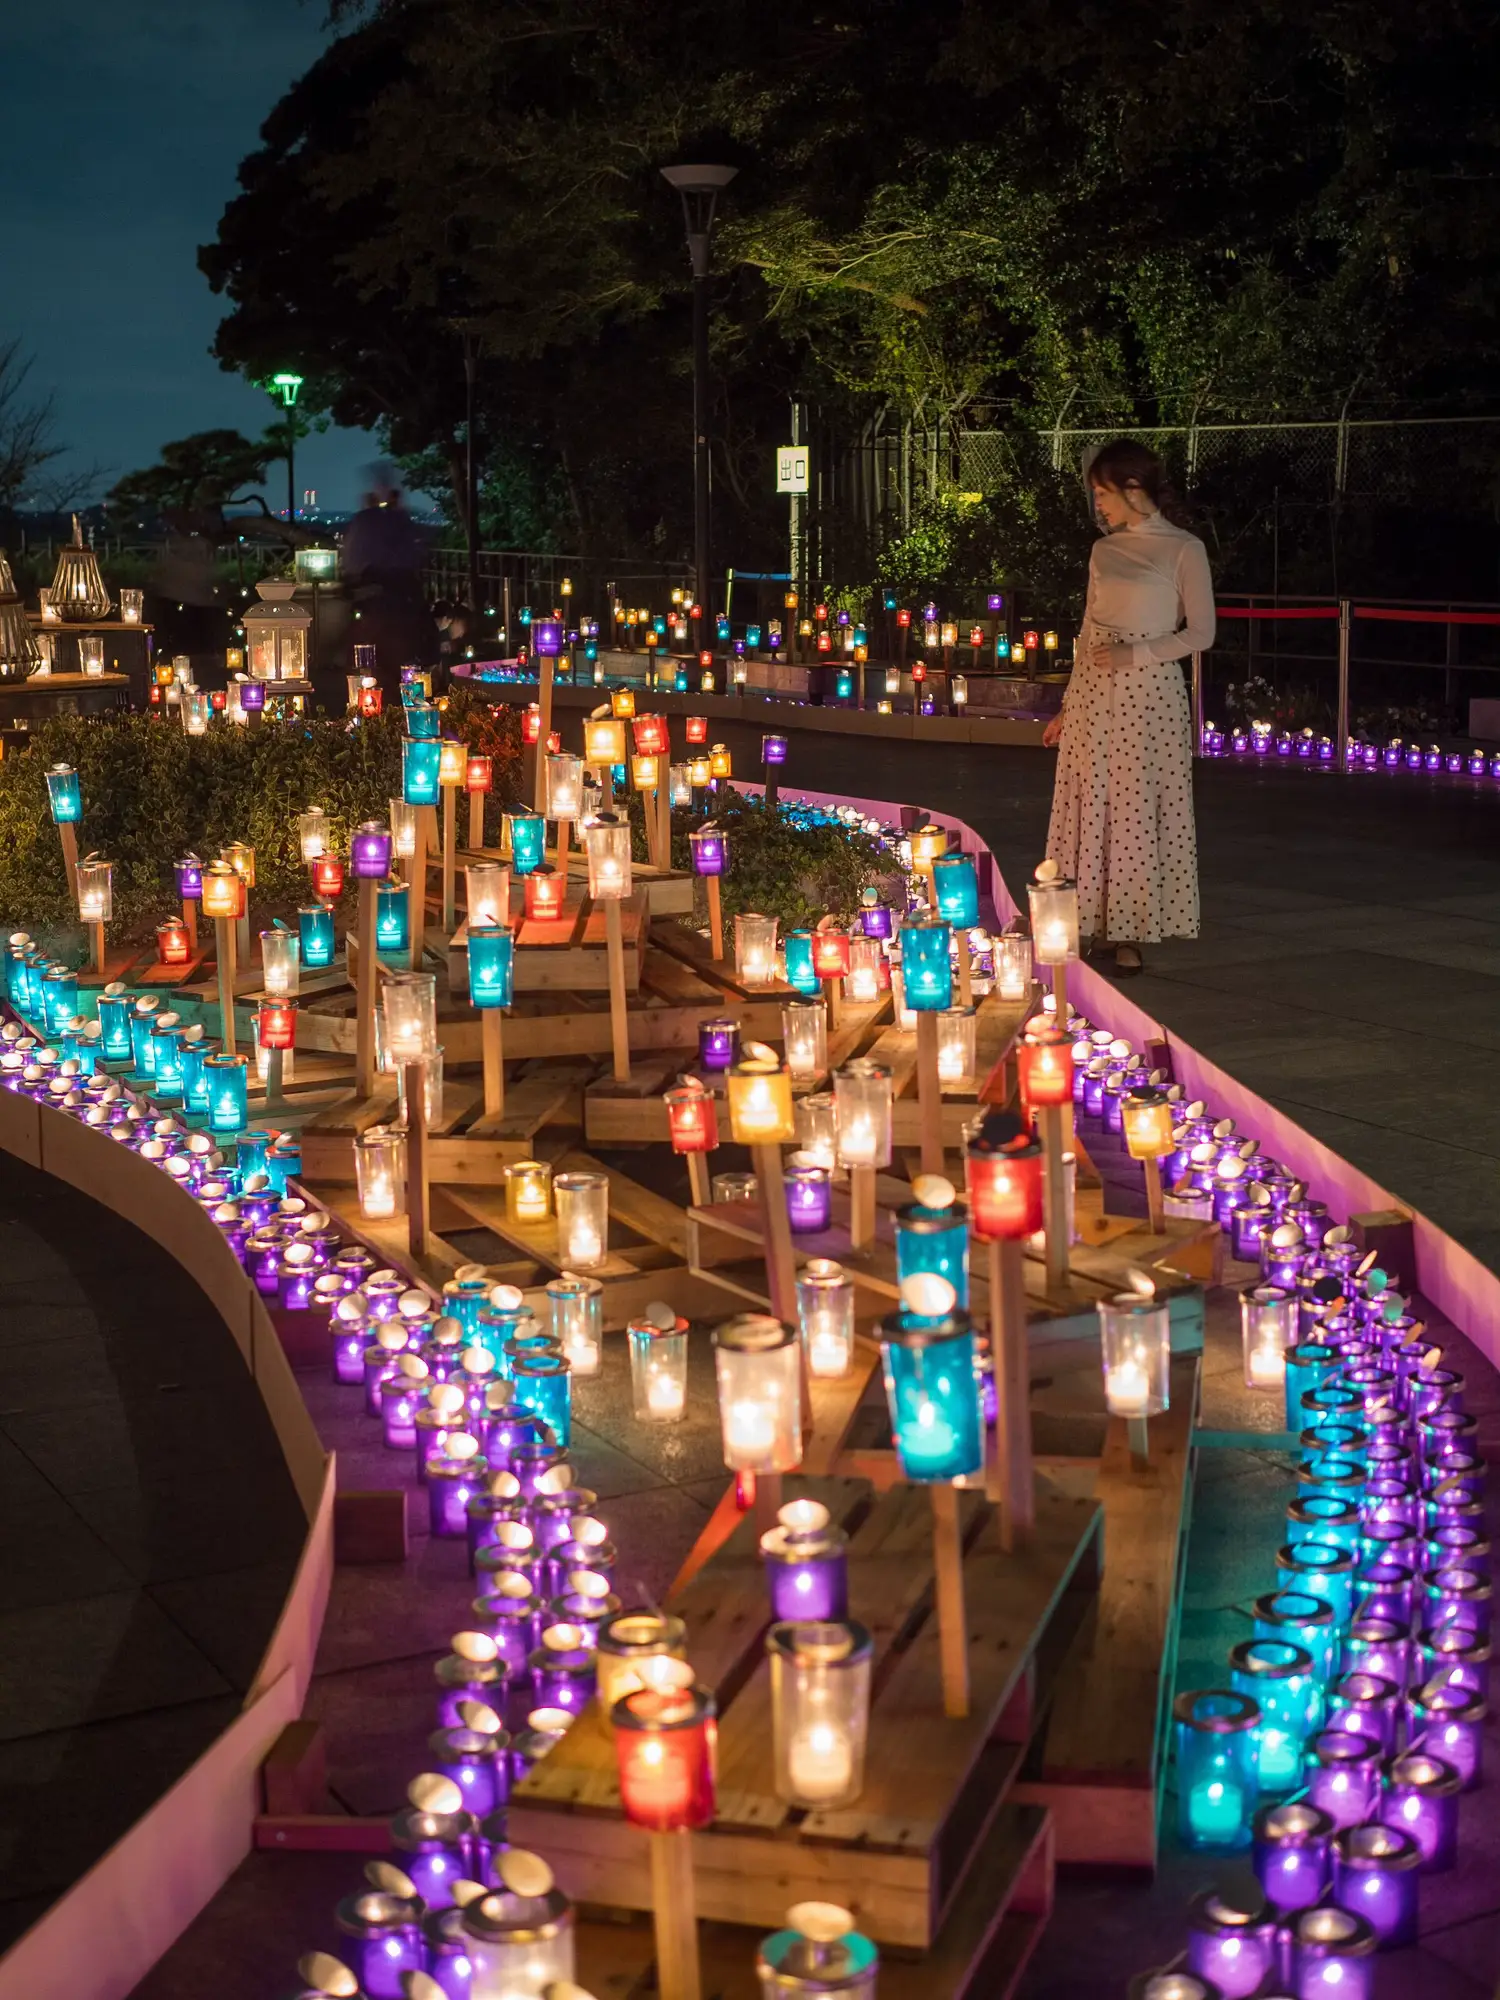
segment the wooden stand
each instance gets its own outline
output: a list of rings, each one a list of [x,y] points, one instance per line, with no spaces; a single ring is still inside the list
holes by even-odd
[[[991,1495],[1000,1502],[1002,1545],[1009,1550],[1029,1536],[1034,1524],[1035,1503],[1031,1435],[1029,1358],[1022,1243],[1018,1241],[987,1243],[992,1360],[997,1398],[996,1444],[997,1488]]]
[[[917,1013],[916,1020],[918,1094],[921,1138],[920,1152],[922,1172],[941,1176],[944,1169],[944,1153],[942,1135],[942,1100],[938,1061],[938,1026],[936,1012],[924,1010]]]
[[[795,1264],[786,1198],[781,1147],[772,1143],[757,1143],[750,1148],[764,1219],[765,1258],[772,1314],[792,1326],[797,1323]]]
[[[96,974],[103,975],[105,960],[105,926],[102,921],[89,924],[90,938],[90,960],[91,970]]]
[[[566,885],[567,879],[571,821],[561,820],[557,822],[557,835],[555,865],[557,874]]]
[[[71,822],[59,823],[57,829],[64,861],[70,899],[76,906],[77,898],[77,882],[78,854],[76,825]]]
[[[551,724],[554,671],[554,661],[552,655],[541,655],[538,661],[539,687],[538,700],[539,722],[533,777],[533,801],[535,810],[540,813],[545,810],[546,757]]]
[[[944,1710],[949,1718],[963,1718],[969,1714],[970,1691],[962,1549],[956,1486],[946,1483],[931,1485],[933,1551]]]
[[[722,962],[725,956],[720,879],[716,874],[705,877],[707,893],[712,955],[715,962]]]
[[[421,1263],[429,1255],[429,1144],[426,1113],[427,1065],[424,1061],[404,1065],[403,1076],[407,1116],[407,1186],[408,1248],[413,1259]]]
[[[373,1094],[375,1086],[375,1014],[377,975],[376,939],[377,885],[373,879],[361,878],[358,885],[355,1086],[357,1096],[365,1100]]]
[[[188,931],[190,958],[196,958],[199,950],[198,937],[198,905],[195,900],[184,898],[181,907],[184,922]]]
[[[503,1008],[491,1007],[481,1011],[484,1114],[487,1119],[495,1119],[503,1115],[505,1090],[503,1057]]]
[[[686,1155],[692,1204],[696,1206],[707,1206],[711,1200],[711,1181],[707,1153],[693,1152]]]
[[[1143,1470],[1150,1462],[1149,1419],[1143,1416],[1127,1419],[1126,1426],[1132,1465],[1135,1470]]]
[[[1057,1028],[1064,1033],[1068,1029],[1069,1005],[1067,994],[1066,963],[1058,963],[1051,968],[1052,978],[1052,990],[1054,998],[1054,1021]]]
[[[1143,1163],[1149,1227],[1153,1235],[1164,1234],[1165,1221],[1160,1163],[1156,1157],[1149,1157]]]
[[[665,775],[670,769],[670,752],[664,754],[664,774],[659,790],[659,867],[665,871],[671,869],[671,792],[669,776]]]
[[[484,844],[484,822],[485,792],[472,789],[469,793],[468,830],[468,845],[471,850],[481,849]]]
[[[425,938],[427,866],[427,808],[419,806],[415,811],[414,851],[409,863],[411,887],[409,915],[410,942],[409,965],[412,970],[420,970]],[[361,956],[361,977],[363,973],[363,950]]]
[[[957,941],[957,962],[960,1005],[968,1009],[973,1006],[972,959],[967,930],[958,926]]]
[[[243,912],[235,922],[237,957],[237,963],[248,966],[251,961],[251,940],[250,919],[248,911],[248,884],[244,890],[245,904]]]
[[[850,1167],[850,1243],[853,1248],[865,1248],[875,1241],[876,1200],[875,1195],[876,1168],[865,1165],[855,1165]]]
[[[456,926],[456,846],[457,786],[443,786],[442,857],[442,923],[445,936],[451,936]],[[414,932],[420,928],[421,916],[419,912],[413,926]]]
[[[285,1107],[284,1080],[285,1051],[277,1049],[268,1052],[264,1105],[267,1112]]]
[[[231,1056],[236,1053],[234,1005],[236,966],[235,939],[235,920],[227,917],[215,917],[219,1006],[221,1018],[221,1041],[223,1052]]]
[[[605,903],[613,1072],[616,1082],[628,1082],[631,1077],[629,1036],[620,899],[611,897]]]
[[[650,1867],[656,1959],[656,1989],[660,2000],[702,2000],[694,1890],[691,1834],[683,1831],[650,1833]]]
[[[1044,1216],[1047,1282],[1049,1289],[1060,1290],[1067,1285],[1070,1265],[1067,1220],[1064,1115],[1061,1107],[1038,1108],[1037,1121],[1044,1152]]]

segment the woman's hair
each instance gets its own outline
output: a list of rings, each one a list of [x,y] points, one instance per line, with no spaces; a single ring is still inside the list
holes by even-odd
[[[1122,436],[1104,444],[1090,462],[1087,476],[1090,487],[1104,486],[1123,491],[1130,484],[1139,487],[1166,518],[1181,524],[1183,516],[1180,501],[1168,478],[1162,460],[1149,446]]]

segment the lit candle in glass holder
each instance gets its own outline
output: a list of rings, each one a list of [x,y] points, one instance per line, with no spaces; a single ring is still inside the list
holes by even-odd
[[[1303,1801],[1266,1806],[1257,1813],[1253,1824],[1252,1859],[1255,1874],[1269,1903],[1279,1912],[1286,1913],[1314,1907],[1322,1901],[1330,1881],[1335,1820],[1326,1812]]]
[[[480,1010],[510,1007],[514,996],[514,938],[510,931],[496,925],[476,925],[471,922],[468,932],[468,966],[471,1003]]]
[[[1373,1929],[1363,1918],[1338,1907],[1324,1907],[1301,1912],[1294,1921],[1291,1944],[1292,1989],[1296,2000],[1373,2000],[1374,1990],[1373,1955],[1377,1944]]]
[[[956,1089],[973,1086],[976,1057],[976,1016],[974,1008],[958,1006],[942,1010],[937,1016],[938,1034],[937,1062],[939,1082],[943,1087]]]
[[[1263,1898],[1247,1884],[1234,1890],[1209,1889],[1193,1897],[1188,1914],[1187,1966],[1190,1972],[1209,1983],[1224,2000],[1244,2000],[1259,1992],[1276,1961],[1276,1922]]]
[[[544,1628],[538,1648],[533,1652],[529,1664],[534,1706],[559,1709],[577,1715],[595,1692],[595,1652],[582,1629],[572,1623],[556,1623]]]
[[[1416,1842],[1424,1868],[1431,1873],[1453,1868],[1457,1859],[1460,1795],[1464,1784],[1458,1771],[1449,1761],[1420,1749],[1393,1759],[1387,1768],[1380,1812],[1383,1825],[1401,1830]]]
[[[521,1996],[567,1992],[576,1966],[573,1905],[555,1883],[550,1869],[538,1856],[507,1846],[492,1863],[497,1885],[494,1892],[469,1902],[464,1908],[463,1924],[473,1968],[472,2000],[521,2000]],[[546,1737],[530,1732],[543,1745]]]
[[[469,926],[505,926],[509,924],[510,904],[510,870],[501,864],[487,861],[467,864],[465,868],[466,898]]]
[[[218,1134],[236,1133],[248,1125],[248,1066],[246,1057],[218,1052],[205,1058],[204,1071],[208,1081],[208,1113],[211,1131]]]
[[[889,1068],[860,1057],[848,1063],[834,1073],[834,1090],[837,1112],[839,1164],[848,1167],[884,1168],[890,1164],[892,1156],[892,1077]]]
[[[434,1061],[439,1049],[436,1024],[435,979],[432,974],[406,973],[392,976],[385,981],[381,995],[386,1058],[398,1067]]]
[[[481,1492],[488,1468],[480,1453],[479,1441],[474,1436],[461,1430],[448,1433],[440,1450],[427,1458],[425,1472],[428,1488],[430,1533],[436,1538],[467,1539],[467,1510],[470,1502]],[[415,1446],[417,1434],[414,1412],[412,1441]]]
[[[1289,1541],[1324,1541],[1358,1555],[1360,1548],[1361,1528],[1358,1505],[1353,1501],[1314,1491],[1300,1495],[1288,1505]]]
[[[727,1087],[732,1137],[736,1144],[789,1144],[796,1138],[790,1075],[783,1069],[771,1051],[753,1043],[752,1051],[729,1072]]]
[[[1381,1747],[1371,1738],[1349,1731],[1323,1730],[1309,1741],[1306,1754],[1306,1800],[1331,1816],[1340,1829],[1362,1823],[1375,1813],[1381,1793]]]
[[[1356,1559],[1346,1550],[1314,1541],[1300,1541],[1285,1545],[1277,1550],[1276,1565],[1283,1587],[1323,1598],[1332,1608],[1336,1624],[1341,1628],[1346,1627],[1352,1618]]]
[[[372,1220],[386,1220],[405,1213],[406,1138],[404,1133],[387,1124],[369,1128],[355,1139],[356,1179],[362,1217]]]
[[[831,1809],[852,1803],[861,1794],[868,1719],[872,1645],[865,1627],[839,1622],[823,1621],[775,1624],[765,1640],[771,1673],[773,1755],[777,1796],[808,1810]]]
[[[564,753],[547,755],[545,762],[545,817],[555,822],[577,822],[583,813],[583,764],[580,758]]]
[[[1407,1705],[1409,1741],[1414,1748],[1418,1745],[1457,1770],[1464,1792],[1477,1788],[1482,1774],[1483,1727],[1487,1713],[1486,1701],[1466,1687],[1449,1682],[1435,1684],[1431,1682],[1409,1695]]]
[[[1106,1407],[1112,1415],[1134,1420],[1162,1414],[1170,1404],[1170,1316],[1168,1307],[1151,1296],[1122,1294],[1098,1304]]]
[[[713,1743],[713,1699],[701,1688],[659,1690],[647,1687],[622,1697],[611,1710],[622,1804],[628,1821],[653,1832],[672,1832],[709,1825],[714,1813]]]
[[[1254,1699],[1225,1689],[1183,1692],[1174,1702],[1179,1836],[1184,1846],[1194,1850],[1227,1852],[1248,1846],[1257,1794],[1257,1739],[1261,1715]]]
[[[920,920],[902,924],[900,931],[902,989],[905,1008],[915,1013],[928,1012],[938,1013],[952,1006],[951,928],[942,921]]]
[[[509,1793],[509,1735],[501,1728],[499,1714],[486,1703],[467,1703],[462,1705],[488,1725],[485,1729],[466,1725],[433,1733],[427,1741],[431,1771],[456,1784],[464,1800],[464,1808],[476,1819],[484,1819],[505,1804]]]
[[[1251,1639],[1237,1645],[1230,1651],[1231,1689],[1254,1700],[1261,1711],[1257,1735],[1257,1779],[1261,1796],[1273,1797],[1293,1789],[1301,1780],[1303,1746],[1320,1721],[1321,1691],[1308,1650],[1290,1641]]]
[[[546,820],[539,814],[525,808],[506,815],[506,826],[513,870],[518,877],[525,877],[541,866],[545,858]],[[593,863],[591,859],[591,895],[614,893],[626,896],[629,892],[629,841],[626,827],[624,887],[614,891],[596,890],[592,885]],[[592,856],[593,844],[590,840],[590,852]]]
[[[709,1153],[718,1147],[719,1140],[716,1101],[694,1077],[685,1080],[665,1093],[673,1153],[680,1155]]]
[[[77,863],[76,875],[79,918],[84,924],[103,924],[111,920],[113,912],[112,881],[113,863],[109,861],[92,856]]]
[[[571,1440],[571,1371],[568,1361],[560,1355],[539,1353],[518,1361],[514,1371],[517,1404],[537,1417],[547,1425],[558,1445],[566,1450]]]
[[[426,1393],[428,1373],[425,1363],[414,1353],[407,1351],[398,1355],[394,1370],[382,1383],[380,1401],[384,1443],[388,1449],[413,1450],[417,1441],[415,1421],[416,1412]]]
[[[753,912],[741,912],[735,916],[735,946],[736,978],[744,985],[753,987],[770,985],[776,981],[776,951],[778,918]]]
[[[584,833],[588,864],[588,893],[593,900],[622,900],[631,894],[631,868],[630,831],[628,823],[611,814],[600,816],[585,826]]]
[[[684,1661],[686,1630],[682,1620],[670,1614],[647,1610],[625,1610],[607,1617],[598,1630],[596,1671],[598,1700],[602,1711],[608,1715],[619,1700],[649,1684],[653,1664],[663,1660]]]
[[[1004,1002],[1023,1002],[1030,989],[1032,977],[1031,941],[1029,937],[1007,933],[993,939],[993,959],[996,997]]]
[[[847,1536],[832,1524],[827,1508],[812,1500],[799,1500],[780,1508],[777,1526],[761,1536],[760,1549],[766,1567],[773,1618],[789,1621],[843,1620],[847,1615],[848,1589]]]
[[[1295,1432],[1301,1428],[1303,1419],[1302,1399],[1305,1394],[1328,1383],[1341,1369],[1341,1359],[1337,1350],[1326,1345],[1300,1342],[1285,1350],[1285,1396],[1286,1428]]]
[[[598,1374],[602,1356],[602,1287],[598,1280],[565,1271],[546,1286],[553,1335],[559,1340],[574,1376],[587,1377]]]
[[[741,1314],[719,1325],[713,1335],[724,1457],[728,1469],[769,1474],[793,1470],[802,1457],[799,1345],[794,1331],[770,1315]]]
[[[504,1170],[507,1218],[511,1223],[534,1224],[545,1222],[551,1214],[552,1169],[549,1163],[528,1159],[507,1164]]]
[[[814,1162],[795,1155],[788,1161],[785,1171],[786,1196],[789,1225],[794,1234],[818,1233],[828,1229],[831,1222],[831,1188],[829,1170]]]
[[[1287,1350],[1296,1344],[1297,1306],[1296,1294],[1276,1286],[1257,1286],[1241,1293],[1241,1309],[1245,1383],[1250,1388],[1284,1388]]]
[[[679,1318],[669,1305],[655,1305],[626,1326],[631,1366],[634,1416],[647,1422],[680,1422],[685,1414],[688,1349],[688,1321]]]
[[[402,744],[402,768],[403,798],[411,806],[436,806],[440,798],[440,773],[442,746],[437,739],[407,737]]]
[[[1378,1947],[1394,1949],[1414,1943],[1417,1936],[1419,1872],[1423,1856],[1416,1838],[1399,1826],[1377,1824],[1340,1831],[1334,1843],[1333,1898],[1338,1907],[1356,1912],[1373,1928]]]
[[[739,1060],[740,1044],[740,1033],[737,1021],[727,1017],[716,1017],[700,1021],[698,1028],[699,1062],[704,1071],[721,1073],[728,1070]]]
[[[1327,1690],[1327,1728],[1367,1737],[1377,1744],[1386,1756],[1394,1754],[1401,1713],[1400,1689],[1389,1680],[1364,1670],[1355,1670],[1341,1675]]]
[[[807,1356],[808,1373],[815,1379],[835,1379],[847,1373],[853,1361],[855,1334],[855,1290],[853,1281],[838,1263],[825,1259],[813,1259],[797,1275],[797,1289],[799,1324]]]
[[[881,982],[881,972],[884,965],[884,957],[879,941],[867,936],[857,935],[849,939],[850,961],[845,988],[846,998],[853,1004],[869,1004],[875,1002],[884,989]],[[788,978],[790,983],[797,983],[791,979],[790,936],[788,942]]]
[[[786,982],[798,991],[809,996],[818,996],[821,990],[814,962],[813,934],[810,930],[800,929],[789,932],[784,940],[783,959]]]
[[[553,1187],[557,1216],[558,1254],[568,1268],[586,1271],[604,1264],[608,1256],[608,1177],[605,1173],[579,1171],[554,1176]]]
[[[1076,883],[1061,876],[1054,863],[1043,862],[1036,878],[1028,887],[1034,960],[1041,965],[1056,966],[1077,958],[1079,951],[1078,900]],[[1041,870],[1049,868],[1055,872],[1043,877]]]
[[[339,1931],[357,1946],[351,1954],[358,1968],[358,1992],[372,2000],[403,2000],[405,1978],[424,1969],[426,1960],[421,1924],[425,1904],[410,1881],[411,1895],[396,1895],[369,1889],[340,1900],[334,1916]]]
[[[308,970],[324,970],[333,964],[336,951],[336,935],[332,911],[322,906],[302,908],[298,913],[298,932],[302,963]]]
[[[782,1030],[787,1068],[793,1078],[816,1077],[827,1070],[827,1012],[821,999],[784,1002],[781,1009]]]
[[[952,1288],[939,1278],[922,1274],[902,1288],[903,1310],[880,1321],[884,1381],[895,1443],[904,1476],[914,1482],[950,1481],[979,1471],[983,1463],[983,1429],[973,1326],[967,1313],[954,1307]]]
[[[617,716],[587,718],[584,725],[584,761],[597,771],[611,770],[625,762],[627,752],[625,722]]]

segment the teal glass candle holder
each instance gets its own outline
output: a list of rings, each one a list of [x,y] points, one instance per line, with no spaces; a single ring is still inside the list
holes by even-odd
[[[156,1003],[152,1002],[144,1009],[138,1000],[130,1014],[132,1074],[149,1079],[153,1074],[155,1050],[152,1041]]]
[[[880,1322],[884,1380],[893,1435],[904,1478],[917,1483],[946,1482],[978,1472],[983,1466],[983,1432],[974,1331],[967,1312],[955,1311],[942,1321],[923,1321],[901,1312]]]
[[[1317,1678],[1325,1685],[1332,1677],[1338,1658],[1340,1632],[1332,1606],[1325,1600],[1294,1584],[1256,1599],[1253,1605],[1253,1636],[1258,1639],[1289,1640],[1311,1653]]]
[[[410,894],[408,884],[388,879],[376,885],[376,943],[378,952],[395,954],[409,951],[411,941],[410,918]]]
[[[214,1045],[202,1039],[189,1037],[181,1044],[180,1055],[184,1108],[191,1115],[207,1114],[209,1107],[209,1082],[206,1064]]]
[[[272,1141],[269,1132],[258,1129],[240,1131],[235,1150],[235,1170],[241,1195],[245,1194],[252,1177],[266,1175],[268,1157]]]
[[[104,994],[98,1002],[98,1016],[101,1027],[101,1053],[106,1062],[128,1061],[132,1055],[131,1021],[133,1009],[131,1002],[127,996]]]
[[[979,923],[979,898],[976,867],[972,857],[965,854],[951,854],[935,858],[932,869],[938,914],[951,926],[968,929]]]
[[[1361,1552],[1361,1522],[1359,1506],[1354,1501],[1318,1492],[1300,1495],[1288,1506],[1287,1513],[1291,1541],[1312,1541],[1329,1543],[1358,1557]]]
[[[1292,1641],[1249,1639],[1230,1649],[1231,1689],[1256,1701],[1261,1717],[1257,1741],[1257,1781],[1261,1795],[1268,1798],[1283,1796],[1301,1783],[1305,1742],[1322,1725],[1322,1694],[1310,1651]]]
[[[272,1191],[283,1198],[289,1193],[289,1184],[300,1178],[302,1167],[302,1154],[299,1140],[291,1134],[282,1134],[266,1154],[265,1170]]]
[[[512,1005],[514,984],[514,939],[509,931],[497,926],[470,929],[468,933],[469,980],[471,1003],[478,1009],[503,1008]]]
[[[435,734],[430,738],[407,737],[403,742],[402,764],[403,798],[407,804],[417,806],[436,806],[440,796],[439,776],[441,756],[441,745]]]
[[[42,988],[42,1010],[44,1031],[50,1036],[60,1036],[65,1025],[77,1013],[79,985],[77,973],[62,965],[54,965],[44,976]]]
[[[330,908],[320,905],[298,910],[298,920],[301,965],[305,969],[320,970],[333,966],[336,950],[335,916]]]
[[[436,741],[440,735],[442,714],[436,705],[424,700],[406,704],[404,708],[405,723],[408,737],[421,741]]]
[[[785,940],[785,970],[787,982],[799,992],[810,997],[819,995],[820,983],[814,966],[812,934],[804,929],[787,933]]]
[[[516,1405],[545,1422],[559,1447],[567,1449],[571,1436],[571,1370],[565,1358],[549,1351],[540,1351],[516,1359],[511,1377],[514,1383]]]
[[[1341,1369],[1342,1361],[1338,1351],[1332,1347],[1310,1343],[1300,1343],[1286,1351],[1285,1384],[1286,1428],[1292,1431],[1301,1430],[1303,1423],[1302,1398],[1308,1392],[1322,1386]]]
[[[207,1057],[204,1066],[208,1087],[208,1117],[211,1131],[217,1134],[231,1134],[239,1132],[248,1125],[248,1065],[246,1057],[220,1052]]]
[[[1260,1711],[1255,1699],[1234,1690],[1185,1691],[1174,1703],[1178,1831],[1183,1846],[1195,1851],[1227,1854],[1249,1847],[1258,1791],[1257,1766]]]
[[[50,809],[53,822],[58,825],[76,825],[81,819],[81,787],[77,770],[65,764],[56,764],[46,774]]]
[[[1339,1630],[1346,1628],[1352,1618],[1355,1574],[1358,1566],[1356,1558],[1347,1551],[1324,1543],[1303,1541],[1285,1545],[1277,1551],[1276,1564],[1284,1588],[1306,1592],[1329,1603]]]
[[[953,1289],[957,1308],[967,1310],[969,1303],[969,1236],[967,1212],[955,1206],[940,1211],[914,1204],[899,1210],[895,1218],[894,1234],[898,1287],[917,1274],[929,1273],[943,1278]]]
[[[951,928],[945,921],[921,921],[902,925],[900,931],[902,979],[906,1006],[917,1013],[943,1011],[952,1005]]]
[[[158,1024],[153,1030],[153,1096],[168,1102],[177,1102],[182,1096],[182,1079],[181,1058],[184,1030],[180,1022],[170,1022],[165,1026]]]
[[[1299,1467],[1297,1472],[1298,1492],[1304,1496],[1319,1494],[1331,1498],[1358,1501],[1366,1485],[1367,1473],[1357,1460],[1330,1451],[1319,1454]]]
[[[533,873],[543,865],[545,853],[546,820],[534,812],[518,811],[508,817],[512,852],[512,868],[515,875],[523,877]]]

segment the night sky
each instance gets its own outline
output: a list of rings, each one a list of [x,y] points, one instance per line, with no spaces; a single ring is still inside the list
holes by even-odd
[[[66,7],[6,7],[0,39],[0,341],[18,337],[34,362],[32,387],[55,391],[59,440],[69,446],[69,463],[102,468],[94,499],[119,475],[154,462],[163,441],[225,425],[258,436],[274,413],[265,394],[219,368],[209,351],[221,307],[196,268],[196,247],[212,238],[242,157],[256,147],[260,122],[289,83],[312,62],[326,36],[319,0],[68,0]],[[302,441],[297,456],[298,488],[316,487],[320,509],[357,506],[359,469],[379,455],[375,440],[360,432],[334,431]],[[284,467],[270,468],[270,504],[285,506]]]

